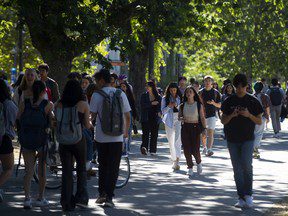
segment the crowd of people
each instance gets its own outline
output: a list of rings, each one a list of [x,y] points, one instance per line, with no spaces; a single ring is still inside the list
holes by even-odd
[[[259,149],[266,125],[271,117],[275,137],[279,139],[280,123],[286,104],[286,95],[277,79],[273,78],[269,87],[264,79],[255,82],[254,86],[248,83],[246,75],[237,74],[232,81],[228,79],[224,81],[221,90],[210,74],[204,77],[203,82],[191,78],[188,86],[186,77],[180,77],[177,83],[172,81],[163,93],[158,88],[155,80],[149,80],[146,84],[146,89],[140,99],[140,114],[138,109],[131,84],[127,80],[127,76],[112,74],[106,69],[102,69],[92,77],[85,73],[72,73],[67,76],[67,81],[61,96],[57,82],[48,77],[50,67],[46,64],[42,64],[36,69],[30,68],[19,75],[17,82],[10,86],[5,78],[0,78],[0,159],[3,171],[0,176],[0,188],[9,178],[13,172],[14,158],[12,141],[17,135],[22,149],[25,166],[24,188],[25,198],[23,205],[25,209],[30,209],[34,206],[48,206],[49,202],[45,197],[47,144],[51,134],[55,134],[59,143],[59,151],[62,167],[61,204],[63,211],[73,211],[77,205],[82,207],[88,205],[89,197],[87,189],[87,173],[93,176],[92,163],[95,145],[97,149],[99,168],[99,196],[95,203],[109,207],[113,207],[114,191],[119,171],[120,158],[124,151],[129,153],[132,139],[132,130],[137,131],[136,121],[140,121],[142,130],[142,142],[140,148],[141,154],[155,156],[157,152],[157,143],[159,126],[163,121],[170,151],[172,170],[179,170],[182,149],[186,160],[187,168],[187,174],[191,178],[194,174],[193,157],[196,163],[196,171],[198,175],[202,174],[202,165],[201,154],[211,158],[214,154],[213,148],[216,120],[220,119],[225,128],[223,137],[227,142],[234,173],[234,177],[239,198],[235,206],[240,207],[253,207],[252,186],[253,178],[252,159],[260,157]],[[39,184],[38,197],[34,203],[30,196],[31,180],[33,176],[36,157],[40,168],[38,172]],[[76,194],[73,193],[73,168],[76,161],[77,185]],[[4,192],[0,189],[0,201],[4,200]],[[127,148],[123,149],[123,143],[127,140]]]

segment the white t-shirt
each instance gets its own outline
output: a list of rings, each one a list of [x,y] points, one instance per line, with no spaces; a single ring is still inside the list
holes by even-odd
[[[105,98],[98,93],[96,91],[92,96],[90,103],[90,111],[98,114],[96,119],[95,138],[96,141],[101,143],[116,142],[123,142],[123,135],[117,136],[110,136],[103,133],[100,119],[100,117],[102,119],[101,115],[102,113],[102,104],[104,99]],[[128,100],[124,92],[122,92],[121,95],[123,102],[123,113],[126,113],[131,111],[130,105]],[[115,93],[116,89],[117,88],[111,87],[106,87],[102,88],[102,90],[109,95]]]

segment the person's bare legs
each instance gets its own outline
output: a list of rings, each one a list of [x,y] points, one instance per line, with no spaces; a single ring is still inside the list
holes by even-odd
[[[214,131],[213,129],[209,129],[207,130],[208,144],[207,155],[210,156],[212,156],[214,154],[212,150],[213,145],[214,141]]]
[[[34,169],[36,157],[36,152],[34,151],[23,151],[23,155],[25,166],[24,186],[25,198],[25,199],[29,199],[30,197],[31,180],[33,176],[34,172]]]
[[[12,153],[8,153],[10,154],[0,154],[0,160],[2,164],[2,170],[3,170],[1,174],[0,175],[0,186],[2,186],[9,178],[12,174],[13,173],[14,159],[14,154]]]
[[[201,140],[203,148],[203,152],[201,153],[206,154],[207,150],[207,137],[205,133],[202,133],[201,136]]]

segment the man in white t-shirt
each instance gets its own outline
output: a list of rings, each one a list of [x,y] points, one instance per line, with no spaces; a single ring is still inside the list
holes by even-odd
[[[101,125],[101,121],[105,121],[101,115],[103,106],[103,102],[104,98],[100,93],[96,92],[92,95],[90,106],[90,110],[92,115],[92,119],[96,119],[96,129],[95,138],[97,145],[98,154],[99,170],[99,196],[95,203],[99,204],[103,204],[108,207],[114,207],[114,204],[112,200],[116,183],[118,177],[120,160],[121,160],[122,151],[123,139],[128,137],[128,132],[130,125],[130,113],[131,109],[127,98],[124,92],[121,93],[121,96],[123,104],[122,108],[124,119],[123,134],[119,136],[113,136],[105,134],[102,129]],[[94,75],[94,77],[97,83],[107,95],[113,96],[117,89],[111,86],[111,76],[109,70],[105,69],[102,69]]]

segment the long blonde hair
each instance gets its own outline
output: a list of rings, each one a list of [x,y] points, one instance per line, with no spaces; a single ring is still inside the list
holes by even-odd
[[[28,87],[27,82],[27,74],[28,72],[32,72],[34,74],[35,80],[39,80],[39,79],[36,69],[32,68],[27,68],[24,75],[22,80],[19,86],[19,89],[23,90],[21,91],[27,90]]]

